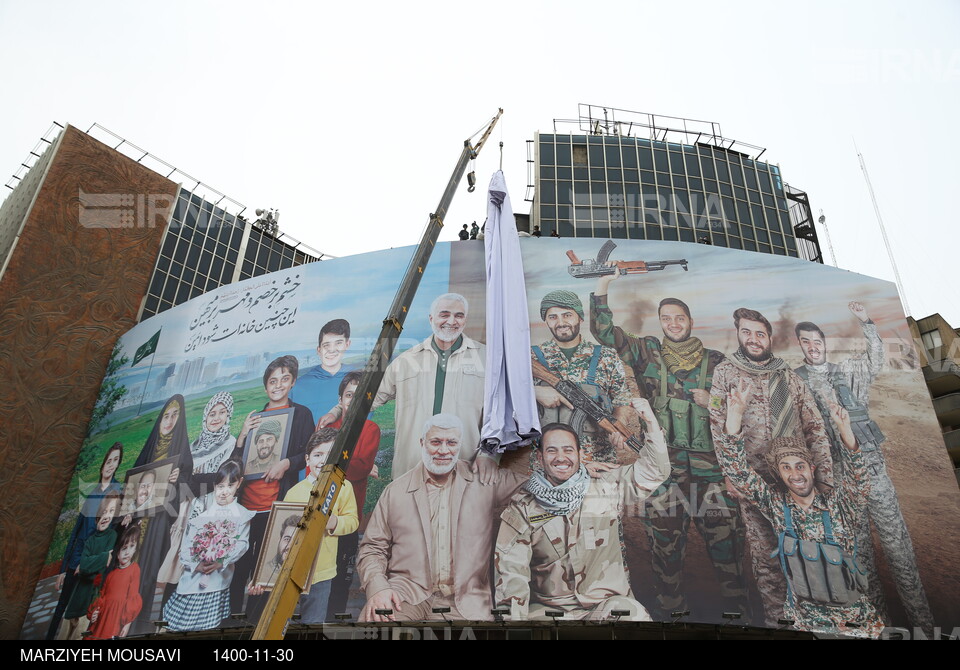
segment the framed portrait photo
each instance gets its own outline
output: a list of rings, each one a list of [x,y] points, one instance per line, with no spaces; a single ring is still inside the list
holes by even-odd
[[[119,515],[123,516],[130,515],[134,517],[152,516],[157,508],[161,507],[167,499],[174,485],[169,483],[170,474],[177,467],[178,459],[173,457],[129,469],[126,473],[122,499]]]
[[[276,583],[284,561],[287,557],[298,524],[302,517],[307,503],[274,502],[271,508],[253,577],[253,584],[270,591]],[[302,593],[308,593],[311,580],[307,579],[307,586]],[[314,574],[312,565],[310,575]]]
[[[243,450],[244,480],[261,479],[267,471],[287,456],[290,438],[289,428],[292,424],[294,408],[281,409],[258,412],[252,415],[259,420],[255,427],[247,435]]]

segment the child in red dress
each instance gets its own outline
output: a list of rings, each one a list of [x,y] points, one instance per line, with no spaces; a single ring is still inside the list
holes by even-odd
[[[89,629],[89,639],[109,639],[115,637],[124,637],[128,634],[131,622],[137,618],[142,606],[142,600],[139,589],[141,575],[139,565],[133,560],[137,550],[140,533],[139,525],[131,525],[121,534],[115,567],[107,575],[99,597],[91,604],[88,615],[91,622]]]

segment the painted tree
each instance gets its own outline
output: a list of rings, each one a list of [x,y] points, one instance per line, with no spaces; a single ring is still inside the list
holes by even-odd
[[[112,412],[115,406],[127,393],[127,388],[118,381],[116,374],[121,368],[129,362],[129,357],[121,355],[120,343],[116,343],[107,366],[106,374],[90,420],[88,436],[92,435],[97,432],[105,418]]]

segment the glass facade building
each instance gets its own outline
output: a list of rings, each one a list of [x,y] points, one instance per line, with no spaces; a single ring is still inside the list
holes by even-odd
[[[604,108],[604,124],[594,117],[597,108],[581,105],[580,133],[537,133],[533,142],[535,181],[531,226],[539,226],[544,237],[555,231],[562,237],[590,237],[630,239],[680,240],[816,260],[820,250],[811,248],[806,231],[796,230],[795,197],[783,180],[779,166],[757,159],[765,150],[718,137],[715,124],[709,124],[707,133],[689,126],[704,123],[671,118],[676,129],[658,126],[649,115],[642,115],[646,123],[610,121],[609,108]]]
[[[163,240],[140,318],[142,320],[216,288],[236,281],[319,260],[319,255],[298,243],[291,244],[268,233],[257,225],[227,211],[182,187],[177,198],[171,220]]]

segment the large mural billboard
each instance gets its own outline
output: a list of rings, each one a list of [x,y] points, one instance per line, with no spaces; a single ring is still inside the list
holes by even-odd
[[[482,422],[485,356],[484,254],[481,241],[438,244],[361,436],[300,606],[301,622],[321,623],[344,611],[362,620],[492,619],[495,606],[509,619],[544,618],[549,610],[577,619],[679,620],[719,623],[738,613],[739,623],[877,637],[886,624],[932,632],[960,621],[954,566],[960,541],[960,498],[893,284],[794,259],[682,242],[522,239],[534,385],[543,434],[540,444],[494,458],[476,453]],[[411,253],[409,247],[320,262],[225,286],[143,322],[120,338],[22,633],[24,639],[107,638],[157,632],[157,621],[173,632],[231,626],[231,613],[259,617],[284,559],[313,484],[331,446]]]

